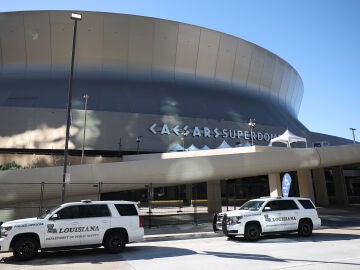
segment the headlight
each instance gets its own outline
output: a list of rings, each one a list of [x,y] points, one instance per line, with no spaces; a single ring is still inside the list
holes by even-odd
[[[228,217],[228,218],[230,222],[228,223],[233,224],[240,224],[241,222],[241,218],[242,220],[243,216],[234,216],[232,217]]]
[[[7,234],[12,228],[12,226],[2,226],[1,229],[1,237],[5,237],[9,234]]]

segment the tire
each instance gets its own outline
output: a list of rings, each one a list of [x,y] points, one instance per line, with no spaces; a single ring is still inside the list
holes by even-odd
[[[13,247],[13,255],[18,259],[23,261],[32,259],[33,258],[37,255],[39,247],[38,241],[36,239],[29,237],[25,237],[18,239],[15,243]]]
[[[124,250],[126,243],[126,238],[124,234],[125,233],[117,232],[112,232],[107,235],[104,241],[104,246],[108,253],[118,253]]]
[[[307,237],[312,235],[313,226],[311,221],[309,220],[300,220],[298,227],[298,234],[301,236]]]
[[[252,241],[250,242],[258,241],[260,239],[261,231],[259,225],[258,225],[254,223],[246,225],[245,232],[244,236],[247,241]]]

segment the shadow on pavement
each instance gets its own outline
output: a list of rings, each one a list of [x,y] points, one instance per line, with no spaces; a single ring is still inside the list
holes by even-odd
[[[100,264],[108,262],[119,262],[123,261],[125,264],[127,260],[147,260],[159,258],[164,258],[184,256],[196,254],[197,253],[189,249],[168,247],[148,246],[130,247],[129,245],[124,252],[117,254],[109,254],[102,248],[78,250],[72,250],[52,252],[45,252],[39,253],[35,259],[28,261],[19,261],[13,256],[0,259],[0,264],[21,265],[28,266],[30,265],[36,268],[36,266],[68,264],[74,263],[79,264],[83,263]]]
[[[285,262],[286,262],[286,260],[279,258],[277,258],[270,256],[262,254],[256,254],[238,253],[218,252],[205,251],[205,253],[203,254],[208,255],[215,256],[223,258],[239,259],[246,260],[255,260],[260,261],[258,260],[266,261]]]
[[[297,242],[301,243],[306,242],[319,242],[330,241],[349,240],[360,239],[360,234],[344,233],[339,233],[320,231],[321,230],[313,232],[312,236],[308,237],[302,237],[296,234],[297,233],[292,234],[272,235],[263,236],[259,241],[255,242],[260,244],[263,243],[284,243]],[[237,237],[234,239],[228,239],[229,241],[248,242],[242,237]]]
[[[216,256],[220,258],[227,258],[243,260],[265,261],[280,262],[293,262],[309,264],[313,265],[314,264],[327,264],[338,265],[338,269],[344,269],[344,266],[356,266],[356,267],[360,266],[360,264],[346,261],[319,260],[307,259],[305,260],[288,258],[278,258],[262,254],[252,254],[240,253],[218,252],[206,251],[202,254],[213,256]]]

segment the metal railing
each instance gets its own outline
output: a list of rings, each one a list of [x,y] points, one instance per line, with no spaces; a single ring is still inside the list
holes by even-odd
[[[176,187],[172,187],[174,190],[172,196],[166,198],[158,197],[154,193],[154,187],[158,188],[162,186],[156,183],[150,184],[143,183],[139,184],[127,183],[108,183],[101,182],[97,183],[71,183],[66,185],[66,201],[80,201],[81,199],[104,200],[131,200],[137,202],[142,216],[144,217],[144,226],[156,226],[188,223],[197,224],[212,221],[212,214],[208,214],[207,199],[198,199],[196,187],[191,190],[191,196],[182,194],[176,190]],[[62,183],[55,183],[39,182],[37,183],[1,183],[2,196],[0,198],[0,221],[4,221],[41,215],[45,209],[50,209],[61,204],[61,199]]]

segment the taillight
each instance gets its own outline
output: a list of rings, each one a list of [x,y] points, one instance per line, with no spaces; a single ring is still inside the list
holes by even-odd
[[[139,216],[139,227],[143,227],[143,216]]]

